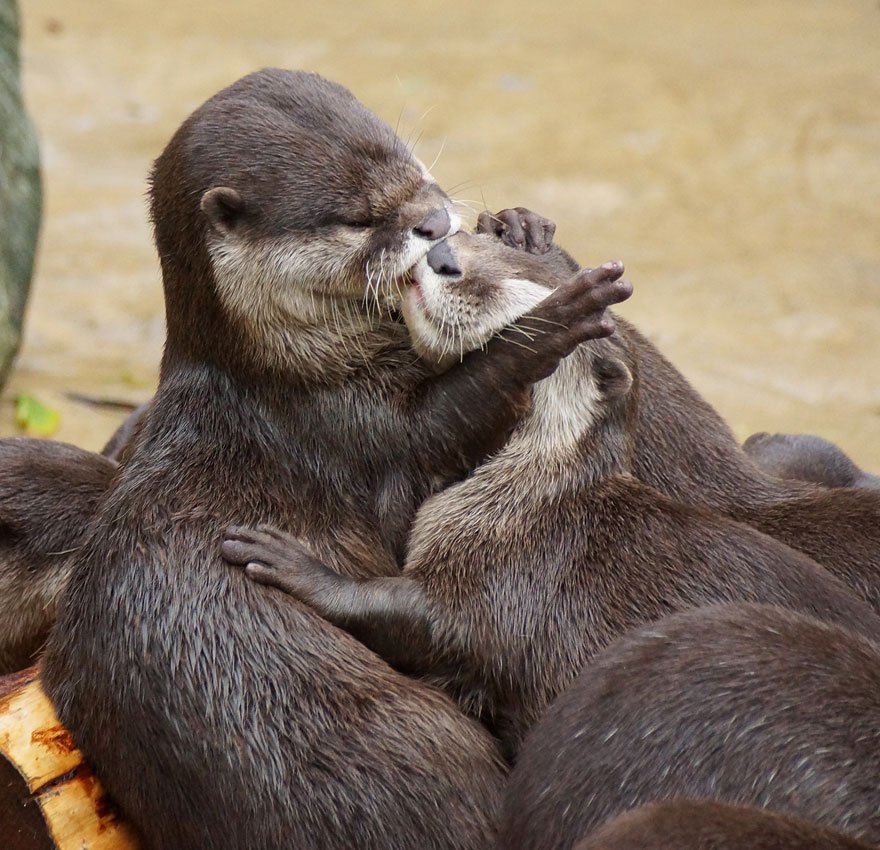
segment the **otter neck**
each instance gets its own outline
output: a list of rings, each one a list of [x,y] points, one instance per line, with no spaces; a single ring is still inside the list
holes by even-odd
[[[627,472],[631,449],[626,423],[631,406],[627,399],[606,400],[591,368],[590,346],[582,346],[564,360],[553,374],[534,385],[531,411],[519,424],[507,444],[490,463],[528,467],[529,481],[538,476],[548,489],[589,486],[609,477]]]

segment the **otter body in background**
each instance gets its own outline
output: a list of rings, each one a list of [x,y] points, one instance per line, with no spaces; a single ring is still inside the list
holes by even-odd
[[[419,510],[410,535],[404,576],[372,580],[346,579],[315,560],[292,536],[266,529],[232,529],[223,554],[257,580],[290,592],[402,669],[426,674],[456,695],[463,706],[489,723],[513,755],[528,728],[590,658],[625,630],[685,608],[722,601],[764,601],[791,607],[880,637],[880,619],[844,585],[804,555],[752,529],[702,509],[677,504],[626,474],[630,436],[637,404],[638,365],[623,338],[613,337],[583,344],[551,376],[533,388],[533,407],[504,447],[465,479],[429,499]],[[475,348],[546,295],[557,280],[547,259],[509,249],[487,236],[460,233],[434,248],[412,273],[413,285],[402,306],[416,349],[437,362]],[[541,326],[524,320],[516,325],[532,343],[541,338]],[[597,282],[623,272],[617,263],[591,271]],[[569,268],[562,263],[557,272],[564,280]]]
[[[82,542],[113,477],[117,466],[106,458],[65,444],[39,440],[13,438],[0,440],[0,674],[12,672],[31,664],[44,642],[55,617],[57,603],[71,569],[71,555]]]
[[[757,808],[729,805],[703,800],[676,800],[662,803],[652,803],[626,813],[602,825],[586,839],[576,845],[575,850],[869,850],[871,845],[840,832],[808,821]]]
[[[241,80],[203,105],[186,121],[156,163],[152,183],[152,210],[164,279],[168,331],[159,389],[76,564],[45,659],[45,684],[59,714],[150,848],[249,850],[360,847],[482,848],[490,843],[502,772],[495,743],[441,694],[391,671],[380,659],[303,607],[253,585],[218,557],[222,530],[232,522],[273,521],[300,535],[344,572],[394,573],[411,516],[428,493],[461,474],[505,439],[527,400],[530,383],[548,374],[581,339],[604,333],[603,306],[621,298],[615,286],[593,288],[580,276],[560,296],[535,310],[554,331],[530,352],[499,338],[460,367],[430,378],[383,305],[410,267],[455,226],[445,198],[390,130],[342,88],[312,75],[267,70]]]
[[[593,660],[550,708],[525,741],[507,788],[499,849],[566,850],[608,819],[647,802],[680,798],[699,798],[767,808],[842,830],[873,845],[880,841],[880,651],[876,644],[839,627],[772,606],[734,605],[709,607],[678,614],[624,636]]]
[[[818,484],[830,488],[853,487],[880,489],[880,477],[863,471],[836,445],[821,437],[803,434],[771,434],[762,432],[754,434],[745,441],[742,448],[764,471],[775,477]]]
[[[638,422],[634,435],[633,474],[677,501],[705,505],[756,528],[808,554],[850,586],[880,612],[880,493],[865,489],[825,489],[809,483],[783,480],[765,472],[744,452],[723,420],[646,338],[622,321],[617,326],[638,352],[642,380]]]
[[[721,417],[647,338],[627,322],[617,319],[618,331],[638,361],[640,380],[639,403],[630,436],[632,441],[631,471],[637,478],[679,503],[704,506],[751,526],[803,552],[837,576],[880,613],[880,493],[861,488],[829,490],[808,483],[777,478],[761,469],[742,449]],[[564,260],[572,272],[580,267],[570,256],[556,249],[544,255],[555,266]],[[511,230],[508,217],[494,227],[509,239]]]

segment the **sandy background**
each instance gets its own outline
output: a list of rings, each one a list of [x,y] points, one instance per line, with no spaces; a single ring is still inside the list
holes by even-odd
[[[30,393],[63,412],[59,438],[96,449],[122,417],[68,400],[68,391],[141,402],[154,390],[164,331],[161,288],[145,213],[145,177],[150,163],[187,113],[218,89],[259,66],[311,68],[344,84],[416,144],[416,151],[451,193],[481,208],[527,205],[558,220],[558,239],[587,264],[621,256],[637,291],[623,312],[645,330],[728,419],[741,438],[758,429],[815,431],[839,442],[863,465],[880,472],[880,6],[876,0],[684,0],[664,4],[619,0],[549,3],[448,1],[442,4],[310,2],[23,0],[25,86],[28,103],[42,137],[46,183],[46,214],[24,348],[0,405],[0,434],[14,434],[12,397]]]

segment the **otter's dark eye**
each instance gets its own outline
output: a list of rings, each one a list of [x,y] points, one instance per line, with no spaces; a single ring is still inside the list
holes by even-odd
[[[373,222],[371,220],[363,218],[353,218],[349,219],[341,219],[340,222],[343,226],[353,229],[365,229],[373,226]]]

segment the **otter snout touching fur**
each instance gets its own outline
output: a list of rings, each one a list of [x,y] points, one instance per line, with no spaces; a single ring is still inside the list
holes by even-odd
[[[419,510],[411,531],[403,576],[352,580],[327,567],[292,535],[269,528],[231,528],[221,551],[256,581],[285,590],[374,649],[399,669],[420,673],[454,693],[464,707],[487,722],[513,755],[526,731],[584,664],[623,631],[677,610],[708,603],[737,600],[774,602],[880,637],[880,622],[868,606],[809,558],[760,533],[705,510],[679,505],[634,479],[627,471],[638,399],[638,363],[623,336],[582,343],[550,377],[534,386],[531,408],[505,446],[464,480],[429,499]],[[434,248],[415,268],[401,307],[416,349],[443,367],[480,346],[512,321],[523,346],[537,345],[547,329],[519,318],[569,276],[566,260],[513,250],[490,236],[460,233]],[[598,286],[622,274],[619,262],[578,273]]]
[[[840,627],[773,606],[722,604],[680,613],[626,634],[594,659],[543,716],[523,745],[506,793],[498,850],[567,850],[610,818],[646,803],[686,798],[760,807],[839,830],[873,846],[880,842],[880,651],[877,644]]]

